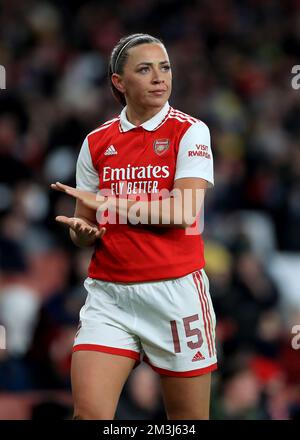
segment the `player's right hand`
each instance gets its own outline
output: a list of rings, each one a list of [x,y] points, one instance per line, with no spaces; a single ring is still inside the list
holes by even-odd
[[[83,242],[92,242],[97,239],[101,239],[106,232],[106,228],[102,227],[101,229],[98,229],[97,226],[82,219],[77,217],[71,217],[71,218],[64,216],[57,216],[56,219],[57,222],[64,224],[68,226],[75,232],[78,239]]]

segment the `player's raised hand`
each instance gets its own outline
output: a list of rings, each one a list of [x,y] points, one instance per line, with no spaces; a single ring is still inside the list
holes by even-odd
[[[65,193],[79,200],[85,205],[90,208],[96,210],[101,207],[101,206],[105,201],[105,197],[91,192],[82,190],[63,184],[59,182],[54,183],[56,184],[51,184],[51,188],[57,191],[60,191]]]
[[[79,189],[63,184],[59,182],[54,183],[56,184],[51,184],[51,188],[57,191],[63,192],[71,196],[80,200],[96,200],[96,194],[88,191],[86,191]]]
[[[79,241],[83,243],[87,243],[91,242],[92,243],[97,239],[101,239],[106,232],[106,228],[98,229],[96,225],[92,223],[77,217],[71,217],[71,218],[64,216],[57,216],[56,219],[57,222],[64,224],[72,229],[76,234]]]

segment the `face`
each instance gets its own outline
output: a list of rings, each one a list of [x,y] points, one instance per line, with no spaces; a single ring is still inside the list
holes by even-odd
[[[165,48],[160,44],[153,43],[149,44],[142,44],[128,50],[128,56],[123,71],[122,75],[113,74],[112,79],[115,85],[121,92],[125,94],[127,105],[131,105],[137,108],[145,109],[150,108],[162,108],[168,99],[171,93],[172,81],[172,77],[169,59]]]

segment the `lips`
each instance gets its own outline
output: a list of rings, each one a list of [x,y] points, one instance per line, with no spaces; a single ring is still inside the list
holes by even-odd
[[[161,95],[167,91],[165,90],[160,89],[158,90],[154,90],[149,92],[149,93],[157,95]]]

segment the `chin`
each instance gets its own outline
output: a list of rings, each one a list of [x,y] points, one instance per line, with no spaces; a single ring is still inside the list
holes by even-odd
[[[168,98],[165,96],[161,96],[163,97],[157,97],[153,98],[153,96],[151,99],[147,100],[147,105],[154,107],[163,107],[166,102],[167,102]]]

